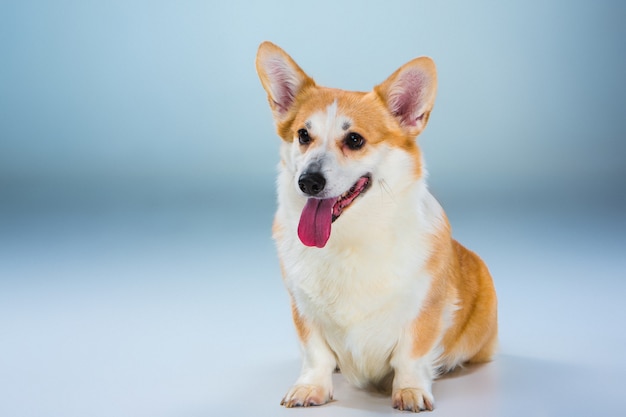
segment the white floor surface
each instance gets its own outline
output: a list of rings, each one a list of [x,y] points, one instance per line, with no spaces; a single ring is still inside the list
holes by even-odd
[[[286,410],[278,403],[298,374],[300,356],[270,234],[272,207],[271,197],[257,208],[238,204],[226,210],[201,204],[128,209],[92,207],[45,210],[6,208],[0,221],[0,417],[76,417],[297,416],[371,416],[404,414],[392,409],[389,397],[353,389],[339,374],[335,376],[335,401],[322,407]],[[435,382],[436,416],[617,416],[626,413],[626,214],[613,207],[521,206],[511,204],[506,207],[476,207],[466,210],[460,205],[448,211],[457,238],[488,261],[499,295],[500,351],[493,362],[454,373]]]

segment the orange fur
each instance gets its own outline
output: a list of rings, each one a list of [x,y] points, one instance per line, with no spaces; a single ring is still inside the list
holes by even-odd
[[[432,236],[433,241],[432,254],[429,259],[426,267],[433,276],[433,281],[429,293],[419,314],[412,324],[413,338],[413,348],[412,353],[413,357],[418,357],[422,356],[428,352],[439,339],[442,325],[442,318],[445,305],[449,298],[448,294],[449,290],[445,268],[449,253],[449,225],[446,220],[444,229]]]
[[[442,364],[444,368],[457,357],[468,357],[470,362],[482,362],[490,360],[495,350],[497,341],[497,301],[490,274],[484,262],[473,252],[467,249],[452,238],[449,224],[446,218],[444,227],[432,236],[433,248],[427,267],[433,277],[433,283],[423,308],[413,324],[414,345],[413,356],[420,356],[429,350],[441,325],[442,310],[445,303],[455,303],[458,308],[455,312],[452,325],[447,329],[443,337],[444,354]]]
[[[495,350],[497,333],[497,320],[496,297],[490,275],[483,261],[474,253],[465,248],[456,241],[452,241],[456,270],[448,272],[458,297],[457,303],[459,310],[455,313],[453,325],[446,334],[443,340],[444,351],[447,358],[470,357],[469,361],[480,362],[489,360]]]
[[[455,267],[449,271],[449,278],[458,294],[458,303],[459,309],[456,313],[453,326],[444,337],[443,344],[447,356],[470,356],[470,362],[482,362],[490,359],[495,350],[497,341],[497,299],[491,276],[485,264],[478,255],[464,247],[456,241],[452,240],[453,257],[451,262]]]
[[[297,308],[292,296],[291,308],[292,306],[292,315],[294,324],[299,338],[302,343],[306,343],[310,334],[310,329],[305,320],[300,313]]]

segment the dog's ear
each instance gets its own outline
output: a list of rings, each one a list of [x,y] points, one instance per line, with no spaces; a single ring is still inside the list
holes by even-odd
[[[437,85],[436,67],[433,60],[427,57],[421,57],[413,60],[404,65],[395,72],[386,80],[373,89],[383,101],[390,112],[399,122],[402,128],[411,135],[416,136],[423,130],[427,123],[435,100]]]
[[[280,48],[270,42],[266,41],[259,46],[256,59],[256,68],[262,84],[268,95],[268,101],[275,117],[278,121],[282,121],[293,105],[298,94],[306,87],[315,85],[314,80],[307,76],[291,57]]]

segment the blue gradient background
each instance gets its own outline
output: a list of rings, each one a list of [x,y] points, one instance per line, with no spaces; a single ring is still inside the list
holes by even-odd
[[[278,145],[266,99],[253,67],[257,44],[268,39],[283,47],[319,84],[366,91],[411,58],[425,54],[435,58],[439,73],[439,95],[428,127],[420,138],[429,169],[431,187],[449,214],[457,237],[488,260],[500,295],[501,353],[495,363],[467,376],[443,380],[435,385],[439,416],[450,415],[474,403],[476,415],[524,415],[518,405],[529,398],[540,415],[585,415],[585,407],[575,406],[581,397],[598,399],[594,409],[611,414],[626,405],[615,387],[626,369],[624,322],[626,231],[626,52],[626,3],[619,1],[481,1],[477,2],[375,1],[256,2],[42,1],[1,1],[0,7],[0,414],[4,416],[98,416],[276,415],[286,412],[276,404],[298,372],[298,350],[270,236]],[[321,407],[325,416],[388,413],[388,399],[367,396],[336,381],[346,408]]]

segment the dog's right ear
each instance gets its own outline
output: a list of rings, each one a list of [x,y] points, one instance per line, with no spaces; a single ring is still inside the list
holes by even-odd
[[[276,121],[282,121],[289,112],[293,105],[298,94],[306,87],[315,85],[313,79],[306,75],[290,56],[277,46],[270,42],[265,41],[259,47],[256,59],[256,68],[262,84],[268,95],[268,100]]]

